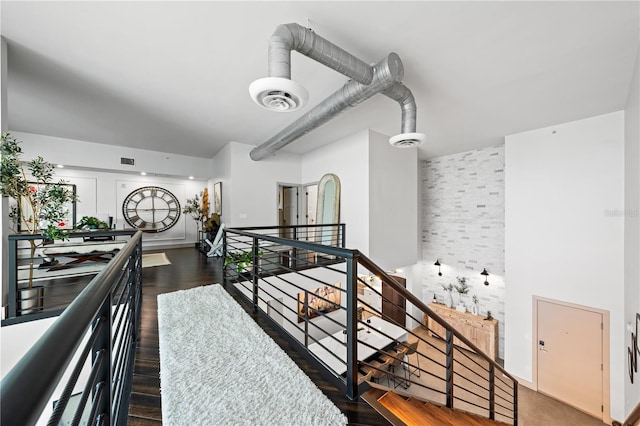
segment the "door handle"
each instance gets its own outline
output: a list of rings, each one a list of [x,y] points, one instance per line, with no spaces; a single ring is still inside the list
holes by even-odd
[[[546,347],[545,349],[545,344],[544,340],[539,340],[539,351],[542,351],[547,352]]]

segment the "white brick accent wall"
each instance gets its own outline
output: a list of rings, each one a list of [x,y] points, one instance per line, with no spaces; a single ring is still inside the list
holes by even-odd
[[[435,158],[421,163],[422,217],[422,298],[425,303],[431,302],[435,293],[437,300],[443,302],[445,293],[441,285],[457,284],[456,276],[465,276],[471,288],[465,299],[467,310],[471,308],[471,296],[475,294],[479,299],[479,313],[485,316],[488,310],[499,322],[499,357],[504,358],[504,304],[505,294],[504,271],[504,232],[505,228],[504,175],[504,146],[498,146]],[[484,278],[480,273],[484,267],[489,273],[489,286],[484,285]],[[434,264],[437,258],[441,262],[443,276],[438,276],[438,269]],[[454,305],[459,300],[455,289],[453,293]]]

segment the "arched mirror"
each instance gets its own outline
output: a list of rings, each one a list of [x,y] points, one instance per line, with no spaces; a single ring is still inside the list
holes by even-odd
[[[338,224],[340,220],[340,193],[341,189],[339,177],[334,174],[327,174],[323,176],[318,184],[318,195],[316,211],[316,224]],[[321,237],[316,240],[322,244],[337,246],[339,230],[332,227],[322,227],[319,237]]]

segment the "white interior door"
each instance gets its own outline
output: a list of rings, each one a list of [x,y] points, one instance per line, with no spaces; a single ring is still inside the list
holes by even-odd
[[[537,376],[539,391],[564,402],[598,418],[603,419],[603,327],[603,315],[600,313],[548,301],[537,300],[538,367]]]

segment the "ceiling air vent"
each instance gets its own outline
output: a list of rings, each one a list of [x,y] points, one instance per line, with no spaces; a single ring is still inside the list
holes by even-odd
[[[135,161],[133,158],[129,158],[121,157],[121,164],[128,165],[134,165]]]

